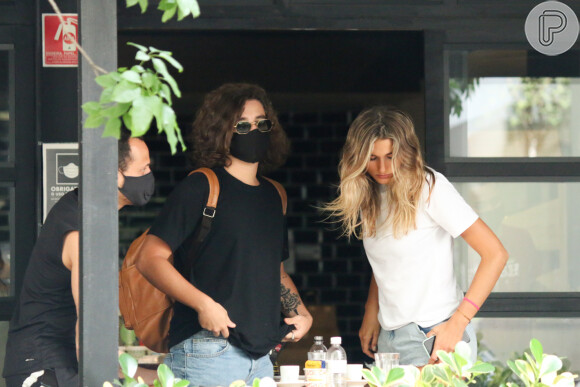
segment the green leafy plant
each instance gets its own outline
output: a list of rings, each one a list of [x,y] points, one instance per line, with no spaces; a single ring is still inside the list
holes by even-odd
[[[122,67],[109,73],[97,65],[83,48],[75,40],[75,45],[79,52],[87,61],[95,73],[97,83],[103,87],[100,100],[85,103],[82,107],[88,116],[84,124],[84,128],[97,128],[105,124],[104,136],[120,137],[121,122],[125,124],[134,137],[143,136],[150,128],[154,117],[159,132],[165,132],[172,154],[176,153],[178,143],[182,151],[186,150],[172,105],[172,93],[179,98],[181,93],[175,80],[168,71],[165,61],[182,73],[182,65],[172,57],[172,53],[151,47],[147,48],[134,43],[128,43],[138,49],[135,59],[140,63],[130,68]],[[201,14],[197,0],[159,0],[158,9],[163,11],[162,22],[166,22],[177,14],[177,20],[181,20],[189,15],[195,18]],[[146,12],[150,0],[126,0],[126,7],[139,5],[142,13]],[[64,24],[63,16],[55,0],[48,0],[60,20]],[[145,64],[152,64],[148,68]]]
[[[104,382],[103,387],[112,387],[114,385],[125,387],[149,387],[139,376],[136,380],[134,377],[138,367],[137,361],[131,356],[125,353],[119,356],[119,362],[123,375],[123,381],[116,379],[112,385],[110,382]],[[176,378],[170,368],[164,364],[160,364],[157,370],[158,379],[154,380],[153,385],[156,387],[185,387],[189,385],[189,381]]]
[[[526,387],[556,386],[559,387],[575,387],[574,379],[578,376],[569,372],[557,373],[563,368],[563,363],[561,359],[554,355],[544,354],[542,344],[536,339],[530,340],[530,353],[524,352],[524,359],[510,360],[507,363],[509,367],[520,379]],[[516,383],[510,382],[506,384],[509,387],[517,386]]]
[[[476,86],[479,85],[479,78],[449,78],[449,101],[450,115],[460,116],[463,110],[463,102],[466,101],[475,90]]]
[[[511,113],[508,119],[508,127],[513,134],[524,135],[526,149],[529,156],[535,156],[541,149],[548,134],[557,130],[570,119],[570,115],[572,100],[572,95],[569,78],[563,78],[541,77],[537,78],[523,77],[520,82],[512,86],[510,91],[514,99],[511,109]]]
[[[191,14],[195,18],[200,15],[200,11],[199,6],[196,0],[161,0],[159,2],[158,9],[163,11],[162,22],[165,22],[171,19],[177,13],[177,20],[179,21]],[[126,0],[126,4],[127,8],[137,5],[139,5],[142,13],[145,13],[148,7],[148,0]]]
[[[377,387],[401,386],[418,387],[442,387],[447,386],[464,387],[474,383],[477,376],[492,372],[495,368],[490,364],[479,361],[475,363],[469,361],[471,353],[470,347],[464,342],[459,342],[455,348],[455,352],[449,353],[440,350],[436,352],[441,362],[440,364],[426,365],[420,370],[414,366],[405,366],[401,368],[393,368],[386,375],[382,370],[377,367],[373,367],[371,371],[367,370],[363,370],[363,376],[367,381],[369,385]]]
[[[84,124],[85,128],[97,128],[105,124],[103,136],[111,136],[119,138],[122,122],[132,132],[133,136],[141,136],[148,131],[154,117],[159,132],[165,132],[172,154],[176,152],[178,142],[183,150],[186,150],[177,121],[176,115],[172,107],[172,93],[179,98],[181,93],[175,80],[168,71],[166,62],[179,71],[183,71],[181,64],[173,58],[171,52],[159,50],[153,47],[148,48],[134,43],[127,43],[139,49],[134,57],[140,63],[130,68],[123,67],[113,72],[98,76],[95,80],[103,89],[99,101],[91,101],[82,105],[83,110],[88,114]]]
[[[364,369],[362,371],[363,376],[369,385],[377,387],[387,387],[397,385],[405,375],[405,371],[401,368],[397,367],[390,370],[386,373],[382,371],[379,367],[373,365],[372,370]]]

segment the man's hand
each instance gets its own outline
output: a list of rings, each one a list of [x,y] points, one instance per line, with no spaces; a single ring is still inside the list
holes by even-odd
[[[377,344],[379,336],[380,330],[380,325],[377,312],[367,310],[364,315],[360,330],[359,331],[359,336],[363,353],[372,358],[374,358],[374,354],[377,350]]]
[[[213,332],[216,337],[221,335],[225,338],[229,338],[229,328],[235,328],[236,324],[232,321],[231,321],[225,308],[221,305],[208,297],[208,300],[204,303],[203,307],[198,310],[198,319],[203,329]]]
[[[306,335],[311,327],[313,322],[313,318],[310,314],[306,315],[300,315],[289,317],[284,319],[285,323],[289,325],[294,325],[295,329],[293,331],[286,335],[283,341],[288,342],[296,342]]]

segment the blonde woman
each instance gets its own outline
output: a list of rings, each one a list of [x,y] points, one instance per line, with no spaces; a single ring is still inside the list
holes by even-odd
[[[451,351],[462,338],[470,344],[474,360],[477,349],[475,333],[469,323],[491,292],[505,265],[508,255],[502,244],[492,231],[478,216],[443,175],[425,166],[411,118],[403,112],[386,107],[374,107],[359,114],[350,127],[339,166],[340,182],[338,197],[324,207],[341,222],[344,235],[361,239],[373,271],[365,312],[359,335],[363,352],[374,359],[374,352],[400,352],[400,364],[412,364],[418,366],[438,362],[436,350]],[[453,267],[453,238],[462,237],[482,258],[469,289],[465,295],[457,285]],[[423,341],[432,336],[436,336],[430,357],[424,346]]]

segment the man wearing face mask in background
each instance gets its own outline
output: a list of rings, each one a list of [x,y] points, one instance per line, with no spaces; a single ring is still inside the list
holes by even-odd
[[[274,184],[261,174],[282,164],[288,153],[288,141],[270,101],[262,88],[249,84],[225,84],[207,95],[196,117],[190,137],[194,165],[213,169],[219,181],[220,190],[218,202],[210,231],[195,253],[191,272],[183,276],[180,272],[189,258],[194,234],[208,196],[209,184],[203,173],[194,173],[184,179],[171,193],[142,246],[137,268],[151,283],[176,300],[169,335],[170,352],[164,360],[178,378],[189,380],[192,385],[211,386],[225,386],[240,379],[250,386],[255,378],[273,377],[273,366],[267,353],[281,341],[298,341],[309,331],[313,319],[302,302],[293,281],[284,270],[282,261],[288,257],[287,232],[282,200]],[[166,260],[173,253],[175,267]],[[281,313],[287,317],[281,321]]]
[[[79,214],[78,191],[74,190],[63,196],[53,207],[47,217],[33,249],[18,302],[10,324],[3,375],[6,379],[7,387],[31,386],[78,387],[78,360],[79,260]],[[138,138],[129,138],[128,131],[123,131],[118,147],[118,210],[127,205],[145,205],[154,192],[154,178],[150,168],[150,161],[148,148],[144,141]]]

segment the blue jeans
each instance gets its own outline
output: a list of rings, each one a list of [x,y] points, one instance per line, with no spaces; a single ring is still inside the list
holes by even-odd
[[[409,365],[422,366],[428,363],[429,357],[422,343],[426,338],[426,333],[435,326],[423,329],[414,323],[410,323],[402,327],[394,330],[388,331],[381,329],[377,345],[379,352],[395,352],[400,354],[399,365]],[[465,330],[470,339],[469,345],[471,349],[471,361],[475,362],[477,358],[477,340],[475,332],[470,323]]]
[[[258,359],[254,359],[240,349],[232,345],[223,336],[215,337],[212,332],[202,330],[191,337],[172,347],[164,362],[170,367],[176,378],[185,379],[195,386],[227,386],[235,380],[244,380],[247,385],[252,385],[254,378],[273,377],[273,367],[268,354]]]

